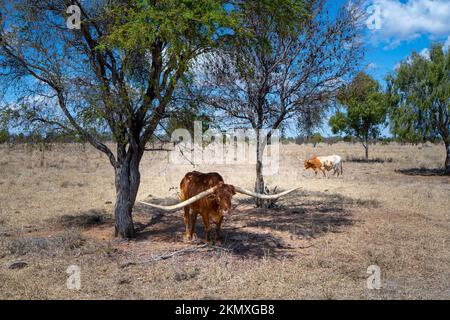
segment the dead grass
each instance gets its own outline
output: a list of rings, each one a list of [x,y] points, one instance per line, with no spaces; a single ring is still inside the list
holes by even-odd
[[[279,174],[265,178],[269,189],[302,186],[301,190],[277,202],[272,210],[256,209],[248,198],[238,196],[233,200],[234,212],[224,223],[222,249],[207,247],[166,260],[154,261],[153,257],[196,246],[181,241],[184,228],[180,212],[165,213],[136,204],[134,215],[138,237],[131,241],[119,241],[113,238],[114,226],[113,217],[114,187],[113,172],[106,158],[98,152],[80,145],[55,145],[42,156],[39,150],[20,145],[11,149],[0,145],[0,299],[202,299],[206,298],[255,299],[265,298],[278,299],[450,299],[450,178],[439,174],[445,156],[443,146],[428,144],[414,146],[393,144],[371,146],[371,162],[361,161],[364,149],[358,144],[339,143],[332,145],[282,145]],[[163,203],[176,203],[179,180],[193,167],[168,164],[166,153],[146,153],[141,166],[142,183],[137,199]],[[315,154],[319,155],[337,153],[345,158],[343,178],[315,178],[313,173],[303,171],[300,160]],[[195,170],[220,172],[227,182],[249,188],[254,184],[254,169],[250,166],[203,165]],[[75,264],[81,267],[82,288],[78,292],[66,289],[67,267]],[[382,290],[367,290],[367,267],[372,264],[380,266],[382,274]],[[22,269],[9,269],[8,265],[19,259],[27,264]],[[199,220],[199,237],[204,234]]]
[[[81,235],[80,230],[72,228],[73,229],[67,229],[60,233],[55,235],[50,235],[46,237],[42,236],[30,236],[16,237],[7,242],[6,247],[10,254],[18,256],[25,255],[31,253],[50,253],[58,251],[64,252],[77,249],[83,245],[84,241],[83,237]]]

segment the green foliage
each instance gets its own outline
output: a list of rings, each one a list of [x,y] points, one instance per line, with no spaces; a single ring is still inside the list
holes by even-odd
[[[305,23],[311,16],[311,4],[315,1],[295,0],[260,0],[258,1],[242,1],[237,8],[244,18],[241,21],[243,27],[242,36],[240,40],[244,40],[245,45],[252,47],[259,47],[258,50],[267,49],[267,55],[272,49],[274,35],[284,38],[300,34],[301,30]],[[249,33],[245,31],[253,30]],[[244,45],[241,41],[240,46]]]
[[[323,141],[322,135],[318,132],[314,134],[313,135],[311,138],[312,142],[314,145],[315,146]]]
[[[431,49],[429,58],[415,53],[400,65],[394,74],[389,76],[387,80],[390,99],[389,117],[391,130],[395,137],[411,142],[417,142],[427,140],[435,140],[438,136],[450,142],[450,63],[450,51],[445,52],[442,45],[434,45]]]
[[[358,138],[361,142],[366,143],[369,138],[375,138],[379,136],[380,132],[380,127],[386,122],[387,104],[387,97],[382,91],[381,87],[377,81],[364,73],[359,73],[350,84],[344,87],[338,94],[338,102],[346,108],[345,112],[338,111],[335,115],[330,118],[329,124],[334,134],[343,133]]]
[[[301,0],[262,0],[258,1],[240,1],[235,10],[241,14],[239,21],[240,27],[237,36],[231,44],[231,51],[234,51],[234,62],[237,72],[241,78],[256,78],[260,77],[261,62],[268,63],[276,58],[279,58],[280,42],[285,41],[289,38],[296,38],[301,34],[301,30],[308,19],[309,13],[306,7],[309,1]],[[255,60],[261,60],[259,63]]]
[[[9,141],[10,137],[9,130],[8,131],[9,123],[9,116],[7,112],[6,113],[5,108],[0,108],[0,144],[4,143]]]
[[[7,129],[1,129],[0,127],[0,144],[4,143],[9,141],[9,133]]]
[[[345,135],[347,136],[344,136],[343,141],[346,142],[350,143],[353,142],[353,137],[349,135]]]
[[[170,115],[167,123],[166,130],[169,135],[176,129],[187,129],[190,133],[192,138],[194,135],[194,122],[198,121],[202,122],[202,129],[203,133],[214,126],[212,117],[205,112],[199,111],[198,106],[193,103],[189,103],[175,113]]]
[[[228,1],[212,0],[141,0],[112,7],[109,11],[110,18],[114,20],[115,28],[105,40],[103,46],[113,45],[128,50],[134,50],[138,48],[151,48],[158,42],[171,44],[167,48],[168,56],[176,57],[183,61],[182,54],[194,49],[214,46],[226,29],[235,31],[238,24],[238,15],[234,11],[226,12],[224,5]]]

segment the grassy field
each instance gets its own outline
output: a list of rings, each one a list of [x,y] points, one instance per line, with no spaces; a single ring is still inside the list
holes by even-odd
[[[249,198],[237,196],[233,199],[234,213],[223,223],[223,247],[201,247],[181,241],[184,230],[181,212],[165,213],[137,204],[133,213],[139,237],[130,241],[115,240],[113,236],[114,181],[112,168],[104,155],[88,146],[76,145],[55,145],[44,153],[28,146],[0,147],[0,299],[226,299],[311,299],[450,299],[450,177],[438,174],[445,158],[443,145],[426,144],[415,146],[394,144],[373,146],[370,151],[371,163],[360,162],[364,149],[358,144],[337,143],[332,145],[282,145],[281,150],[280,173],[266,178],[268,186],[284,189],[300,186],[300,191],[280,200],[277,209],[269,210],[256,209]],[[141,166],[142,182],[137,200],[165,203],[176,203],[179,182],[185,173],[193,169],[189,165],[177,166],[169,163],[167,154],[162,151],[145,154]],[[301,160],[313,154],[323,155],[340,154],[344,160],[344,175],[339,178],[324,178],[304,170]],[[200,171],[218,171],[226,182],[251,189],[255,175],[253,166],[205,166],[194,168]],[[367,290],[367,267],[374,264],[380,266],[382,289]],[[66,285],[68,265],[78,265],[81,271],[81,290],[69,290]],[[166,259],[159,259],[173,252],[191,249]],[[200,238],[202,234],[201,224],[198,220]]]

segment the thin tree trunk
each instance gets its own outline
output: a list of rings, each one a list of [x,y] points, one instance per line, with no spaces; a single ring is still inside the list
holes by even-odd
[[[445,173],[446,175],[450,175],[450,139],[447,139],[443,142],[445,142],[446,154],[445,169],[444,167]]]
[[[364,144],[365,152],[365,160],[368,161],[369,155],[369,141],[368,136],[366,136],[365,141],[365,146]]]
[[[261,136],[260,138],[259,129],[257,132],[256,155],[256,175],[255,188],[255,192],[264,194],[265,190],[264,191],[265,187],[263,173],[263,155],[265,144],[263,141],[260,141]],[[267,204],[267,202],[262,199],[260,199],[256,198],[256,206],[258,207],[265,208]]]

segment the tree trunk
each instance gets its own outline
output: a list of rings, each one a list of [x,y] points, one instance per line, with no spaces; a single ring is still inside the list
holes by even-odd
[[[368,161],[369,155],[368,157],[369,147],[369,140],[367,136],[366,135],[365,142],[365,146],[364,144],[365,152],[365,160]]]
[[[137,155],[136,155],[131,159],[130,166],[130,182],[131,196],[131,200],[133,207],[136,200],[137,195],[140,184],[140,175],[139,166],[141,158],[141,156]]]
[[[445,141],[446,154],[445,169],[444,167],[445,173],[446,175],[450,175],[450,139]]]
[[[263,155],[265,146],[264,139],[264,137],[262,142],[260,138],[259,129],[257,132],[256,155],[256,175],[255,188],[255,192],[264,194],[265,190],[265,187],[263,173]],[[256,198],[256,206],[260,208],[266,208],[267,206],[267,201],[260,199]]]
[[[140,174],[139,170],[140,156],[136,152],[119,158],[123,158],[118,164],[115,170],[116,197],[115,212],[115,235],[124,238],[134,238],[135,233],[132,216],[132,211],[137,195],[140,183]],[[128,153],[133,152],[130,147]]]

